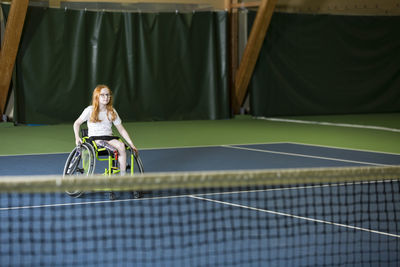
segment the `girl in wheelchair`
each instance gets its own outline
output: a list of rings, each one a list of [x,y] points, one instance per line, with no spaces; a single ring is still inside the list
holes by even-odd
[[[112,102],[112,93],[109,87],[105,85],[98,85],[94,90],[92,98],[92,105],[85,108],[79,118],[74,122],[73,127],[76,145],[82,144],[82,140],[79,135],[80,126],[87,121],[88,131],[88,136],[94,140],[97,144],[113,151],[118,151],[118,160],[120,167],[120,172],[122,176],[126,173],[126,155],[125,144],[112,134],[112,124],[114,124],[120,134],[136,154],[137,150],[132,141],[127,131],[123,126],[120,118],[117,112],[113,107]]]

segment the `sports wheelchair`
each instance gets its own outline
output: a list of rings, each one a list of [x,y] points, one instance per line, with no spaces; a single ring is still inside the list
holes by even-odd
[[[119,173],[120,171],[117,151],[111,149],[97,144],[93,139],[88,136],[88,129],[81,129],[82,142],[79,146],[75,147],[69,155],[65,164],[63,172],[63,177],[68,176],[79,176],[81,175],[88,176],[94,173],[96,165],[96,160],[107,162],[107,168],[105,168],[104,175],[111,175]],[[138,154],[134,153],[131,147],[124,143],[127,151],[127,160],[131,161],[127,164],[126,171],[132,175],[135,173],[144,173],[144,170],[142,162]],[[66,191],[69,196],[78,198],[84,194],[85,192],[75,189],[76,190]],[[139,198],[142,196],[141,192],[132,192],[133,198]],[[116,198],[114,192],[110,192],[109,196],[112,201]],[[121,142],[124,142],[120,139]]]

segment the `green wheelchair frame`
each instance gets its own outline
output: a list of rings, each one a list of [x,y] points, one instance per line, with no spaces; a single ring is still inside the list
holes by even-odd
[[[108,161],[108,168],[105,169],[104,174],[105,175],[111,175],[115,174],[120,173],[119,163],[112,151],[108,150],[107,148],[98,146],[95,141],[92,141],[91,144],[94,148],[95,156],[98,161]],[[125,145],[126,149],[129,153],[131,157],[126,157],[130,159],[130,165],[127,165],[127,169],[130,169],[130,174],[133,175],[134,173],[134,156],[131,148],[130,147]],[[89,137],[83,137],[83,142],[88,142]],[[107,156],[104,158],[100,157],[102,156]],[[120,138],[119,141],[123,142]]]
[[[106,168],[103,174],[109,176],[120,173],[119,163],[115,156],[114,152],[104,147],[97,145],[95,141],[90,139],[87,133],[87,129],[82,129],[81,132],[83,142],[79,146],[75,147],[69,155],[65,164],[63,173],[63,177],[72,175],[77,176],[83,175],[88,176],[94,173],[96,164],[96,160],[101,161],[108,161],[108,168]],[[135,153],[130,146],[126,145],[127,144],[120,139],[119,140],[124,143],[127,151],[127,158],[130,162],[127,166],[127,170],[130,170],[130,175],[134,175],[136,171],[134,167],[136,162],[138,173],[143,173],[144,171],[143,165],[139,155]],[[77,190],[66,191],[67,194],[73,197],[81,197],[85,192],[75,189]],[[136,198],[142,197],[140,192],[132,192],[133,197]],[[110,199],[115,199],[115,195],[114,192],[110,192]]]

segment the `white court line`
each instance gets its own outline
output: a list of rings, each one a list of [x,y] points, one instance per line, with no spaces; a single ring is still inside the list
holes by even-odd
[[[242,147],[227,145],[220,145],[223,147],[252,151],[258,152],[269,153],[285,155],[293,156],[302,157],[312,158],[325,160],[338,161],[350,163],[354,163],[367,165],[384,166],[392,166],[389,164],[383,164],[370,162],[356,161],[352,160],[348,160],[337,158],[324,157],[301,154],[295,153],[283,152],[268,150],[250,148]]]
[[[317,185],[297,187],[276,188],[270,189],[258,190],[238,191],[230,192],[208,193],[193,195],[180,195],[160,197],[133,199],[115,200],[99,201],[85,202],[71,203],[53,204],[30,206],[9,207],[5,208],[0,208],[0,211],[7,211],[25,209],[29,209],[53,207],[75,206],[82,205],[102,204],[109,203],[126,202],[137,201],[154,200],[178,198],[185,198],[187,197],[199,200],[213,202],[226,205],[248,209],[272,214],[305,220],[314,222],[327,224],[352,229],[383,235],[400,238],[400,235],[383,232],[359,227],[337,223],[290,214],[268,210],[261,209],[243,205],[215,200],[206,198],[201,196],[221,195],[230,194],[246,193],[259,192],[278,191],[289,190],[308,189],[321,187],[336,186],[345,186],[349,184],[343,183],[338,184],[326,185]],[[390,182],[393,180],[385,180],[383,181],[372,181],[364,182],[350,183],[350,185],[359,184],[365,184],[378,182],[381,183]]]
[[[380,126],[362,125],[355,124],[339,123],[326,122],[314,121],[299,120],[289,119],[274,118],[262,117],[257,117],[257,119],[271,121],[283,122],[287,122],[303,124],[310,124],[328,126],[335,126],[340,127],[355,128],[368,129],[385,131],[394,132],[400,133],[400,129],[385,127]]]
[[[27,209],[43,208],[52,207],[76,206],[83,205],[104,204],[108,203],[129,202],[134,201],[157,200],[166,199],[181,198],[190,197],[194,195],[174,195],[172,196],[154,197],[148,198],[132,199],[110,200],[93,201],[85,202],[64,203],[52,204],[39,205],[27,206],[18,206],[12,207],[0,208],[0,211]],[[357,182],[330,184],[315,185],[291,187],[275,188],[264,189],[252,190],[234,191],[220,192],[208,193],[196,194],[196,196],[208,196],[217,195],[236,194],[249,193],[262,192],[279,191],[290,190],[309,189],[326,187],[356,185],[360,185],[374,183],[383,183],[392,182],[398,180],[378,180],[376,181],[371,181]]]
[[[373,233],[392,237],[399,238],[400,238],[400,235],[383,232],[369,229],[355,226],[347,225],[339,223],[332,222],[306,217],[291,214],[280,212],[269,210],[257,208],[249,206],[241,205],[233,203],[216,200],[206,198],[193,195],[189,196],[195,199],[212,202],[216,203],[235,207],[252,210],[276,215],[288,217],[303,220],[319,223],[331,225],[357,230]]]
[[[208,145],[202,145],[182,146],[161,147],[147,148],[141,148],[140,151],[165,150],[186,149],[197,148],[211,148],[215,147],[217,148],[222,146],[219,144],[210,144]],[[16,157],[23,156],[36,156],[47,155],[70,154],[73,149],[72,147],[71,151],[63,152],[59,152],[39,153],[17,154],[4,154],[0,155],[0,160],[1,158],[2,157],[11,157],[18,156]],[[289,143],[287,142],[269,142],[267,143],[248,143],[228,144],[231,145],[249,145],[268,144],[276,144]]]
[[[253,193],[262,192],[281,191],[290,190],[311,189],[319,188],[332,187],[348,186],[359,185],[372,184],[379,183],[383,183],[398,182],[398,180],[377,180],[373,181],[369,181],[349,182],[344,182],[335,184],[331,184],[311,185],[306,186],[284,187],[279,188],[259,189],[250,190],[234,191],[224,192],[210,193],[196,194],[196,196],[208,196],[223,195],[232,194]]]
[[[18,206],[12,207],[0,208],[0,211],[14,210],[27,209],[46,208],[50,207],[54,207],[75,206],[83,205],[102,204],[111,203],[126,202],[137,201],[152,200],[163,199],[176,198],[180,198],[187,197],[187,195],[179,195],[175,196],[158,197],[150,198],[131,199],[113,200],[94,201],[86,202],[67,203],[49,204],[43,205],[23,206]]]
[[[0,208],[0,211],[8,211],[13,210],[30,209],[44,208],[55,207],[65,207],[72,206],[89,205],[100,204],[113,203],[124,202],[137,201],[154,200],[165,199],[184,198],[192,195],[172,195],[174,196],[155,197],[147,198],[133,199],[111,200],[90,201],[86,202],[61,203],[51,204],[39,205],[23,206],[19,206]],[[196,194],[199,196],[215,195],[236,194],[244,193],[263,192],[281,190],[290,190],[306,188],[322,187],[326,185],[318,185],[316,186],[301,187],[287,188],[279,188],[269,189],[251,190],[242,191],[226,192],[208,193],[200,194]]]
[[[391,152],[377,151],[365,149],[361,149],[345,147],[330,146],[328,145],[314,144],[297,142],[293,142],[287,141],[289,142],[282,142],[279,144],[290,144],[306,146],[311,147],[329,148],[343,150],[360,152],[364,152],[378,154],[391,155],[400,156],[400,154],[398,153]],[[252,145],[250,144],[234,144],[237,145]],[[256,145],[258,144],[253,144]]]

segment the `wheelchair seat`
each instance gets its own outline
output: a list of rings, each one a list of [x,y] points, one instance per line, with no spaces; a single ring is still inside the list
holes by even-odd
[[[82,128],[81,131],[81,136],[84,141],[86,141],[87,140],[94,148],[97,152],[97,155],[100,156],[108,156],[112,154],[114,154],[115,150],[111,150],[111,149],[95,142],[96,139],[88,136],[88,129],[84,128]],[[114,139],[119,139],[119,137],[114,137]]]

